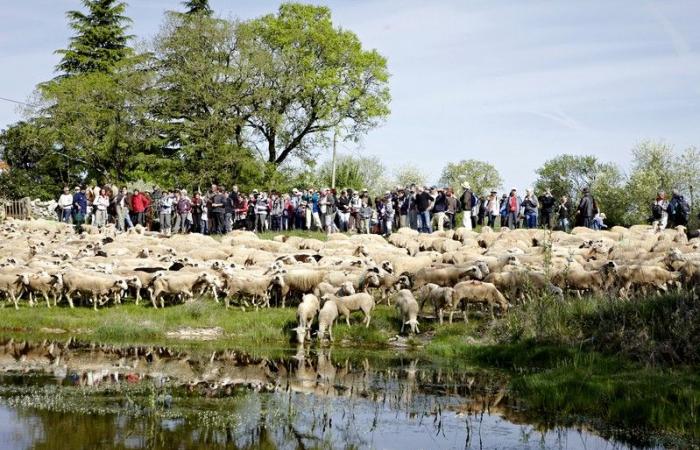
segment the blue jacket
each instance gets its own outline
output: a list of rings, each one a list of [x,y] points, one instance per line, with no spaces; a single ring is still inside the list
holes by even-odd
[[[314,192],[312,196],[312,212],[314,213],[318,213],[320,212],[319,203],[319,197],[320,197],[318,192]]]
[[[73,211],[76,213],[80,213],[84,215],[87,213],[87,199],[85,193],[81,192],[73,194]],[[77,203],[78,207],[75,207]]]

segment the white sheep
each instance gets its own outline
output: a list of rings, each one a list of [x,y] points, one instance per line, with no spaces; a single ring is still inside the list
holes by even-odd
[[[297,311],[298,326],[294,329],[297,333],[297,339],[300,344],[304,344],[304,336],[310,337],[311,328],[314,318],[319,311],[320,307],[320,300],[313,294],[307,294],[303,296],[302,301],[298,306]]]
[[[375,306],[374,298],[368,293],[361,292],[350,296],[340,297],[330,294],[323,297],[325,301],[331,300],[337,303],[339,313],[344,315],[347,325],[350,326],[350,316],[351,312],[360,310],[363,312],[365,319],[365,325],[368,329],[371,318],[371,312]]]
[[[321,309],[319,313],[319,327],[317,335],[320,341],[323,339],[327,329],[330,340],[333,341],[332,327],[339,314],[338,304],[334,301],[326,301]]]
[[[419,333],[417,316],[419,311],[419,306],[411,291],[407,289],[402,289],[397,293],[395,298],[396,302],[396,306],[399,311],[400,318],[402,323],[400,332],[403,333],[405,325],[409,325],[412,333]]]

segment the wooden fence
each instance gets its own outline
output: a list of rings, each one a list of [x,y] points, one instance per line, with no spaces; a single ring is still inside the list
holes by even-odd
[[[9,200],[4,202],[4,217],[11,217],[15,219],[24,220],[30,219],[31,215],[31,204],[28,198],[17,200]]]

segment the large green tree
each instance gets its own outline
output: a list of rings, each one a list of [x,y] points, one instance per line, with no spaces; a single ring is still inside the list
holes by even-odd
[[[213,182],[228,184],[235,182],[244,185],[259,182],[264,171],[263,163],[256,160],[248,147],[245,132],[246,105],[250,104],[252,87],[252,71],[247,60],[241,56],[239,40],[236,35],[237,23],[198,14],[193,15],[170,13],[153,46],[153,67],[157,75],[155,86],[157,100],[152,109],[153,125],[161,131],[162,149],[160,153],[151,155],[150,166],[158,168],[163,182],[192,186],[199,182],[205,184]]]
[[[316,156],[318,149],[326,146],[334,131],[341,129],[346,137],[359,138],[388,115],[390,97],[388,85],[389,75],[385,58],[376,51],[363,49],[360,40],[353,32],[335,27],[332,22],[330,8],[294,3],[281,4],[277,14],[272,14],[241,24],[238,31],[243,56],[249,59],[255,70],[250,80],[254,83],[250,91],[253,96],[245,111],[246,122],[252,131],[250,138],[269,163],[279,165],[291,157],[307,161]]]
[[[126,34],[130,20],[125,14],[126,4],[115,0],[82,0],[87,12],[73,10],[66,13],[70,22],[70,26],[76,34],[71,38],[68,48],[56,52],[63,56],[56,69],[68,75],[97,72],[108,73],[112,71],[118,63],[131,54],[131,50],[128,43],[132,36]]]
[[[380,159],[375,156],[364,156],[345,154],[341,154],[336,159],[336,187],[339,189],[350,188],[355,190],[366,189],[372,195],[380,195],[391,187],[391,183],[386,177],[386,168],[383,164]],[[330,187],[332,178],[332,161],[328,160],[318,167],[315,183],[318,187]]]
[[[469,183],[472,190],[476,195],[486,194],[489,190],[502,188],[503,180],[496,167],[487,162],[472,159],[459,161],[455,163],[449,163],[444,167],[440,178],[439,183],[444,186],[453,188],[455,194],[460,192],[464,189],[460,186],[465,182]]]
[[[613,169],[614,165],[601,162],[594,156],[588,155],[577,155],[563,154],[547,161],[536,172],[538,177],[535,183],[535,189],[539,194],[548,188],[556,198],[566,195],[572,199],[578,198],[583,188],[592,186],[601,172]]]

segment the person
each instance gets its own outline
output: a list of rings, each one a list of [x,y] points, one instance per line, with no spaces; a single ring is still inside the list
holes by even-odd
[[[598,212],[595,216],[594,216],[592,228],[595,230],[602,230],[608,228],[604,221],[606,217],[605,213]]]
[[[166,235],[170,235],[172,227],[172,214],[174,202],[174,194],[171,190],[171,192],[165,192],[161,194],[160,200],[157,206],[159,215],[160,229],[161,233]]]
[[[129,200],[127,187],[123,186],[120,192],[114,197],[113,202],[116,213],[116,227],[118,231],[124,231],[125,223],[129,229],[134,228],[129,213]]]
[[[324,202],[325,209],[324,216],[324,221],[326,233],[330,234],[334,232],[337,232],[337,228],[335,224],[335,219],[337,207],[336,206],[336,200],[334,191],[328,188],[325,189]]]
[[[350,210],[350,200],[347,193],[347,189],[342,189],[340,195],[337,200],[337,208],[338,216],[339,228],[341,232],[347,232],[349,228]]]
[[[596,203],[588,187],[584,187],[582,191],[583,195],[579,203],[577,210],[577,224],[589,228],[593,228],[593,219],[598,212]]]
[[[408,222],[407,226],[414,230],[418,230],[418,213],[416,203],[417,188],[415,184],[410,184],[409,191],[406,196],[406,207],[408,214]]]
[[[500,225],[502,228],[507,226],[508,208],[508,195],[504,193],[501,198],[499,202]]]
[[[392,234],[395,215],[395,210],[393,205],[391,192],[387,191],[385,194],[385,197],[382,216],[383,216],[383,234],[388,237]]]
[[[295,205],[294,202],[297,196],[292,196],[286,192],[282,198],[283,207],[282,220],[282,230],[286,231],[290,230],[294,228]]]
[[[469,183],[465,181],[460,185],[464,190],[460,198],[460,204],[463,211],[463,226],[470,231],[473,227],[472,216],[474,208],[477,204],[478,200],[472,191]]]
[[[428,191],[427,187],[417,187],[416,203],[418,224],[417,225],[418,231],[422,233],[432,233],[432,229],[430,217],[430,210],[432,207],[433,200]]]
[[[496,191],[491,191],[489,196],[486,201],[486,210],[488,226],[493,229],[495,226],[495,221],[497,216],[499,215],[500,207]]]
[[[213,234],[223,234],[226,232],[225,223],[225,210],[226,196],[223,189],[214,183],[212,186],[211,204],[212,220],[212,229],[210,232]]]
[[[176,205],[178,218],[174,233],[187,233],[189,230],[190,224],[192,220],[191,212],[192,208],[192,204],[190,199],[187,194],[187,191],[183,189],[180,193],[180,196],[178,200]]]
[[[485,196],[482,195],[478,197],[478,206],[477,221],[477,225],[482,226],[484,225],[484,220],[487,214],[487,201]]]
[[[568,202],[568,197],[565,195],[561,197],[557,210],[558,226],[560,231],[568,232],[570,227],[569,216],[569,212],[570,206]]]
[[[349,228],[353,229],[357,232],[361,232],[361,221],[360,210],[362,206],[362,201],[360,197],[359,192],[353,191],[350,197],[350,213]]]
[[[85,218],[87,214],[87,199],[85,191],[80,186],[76,186],[74,190],[73,199],[73,221],[76,226],[80,226],[85,222]]]
[[[668,214],[668,209],[669,203],[666,199],[666,195],[664,191],[659,191],[655,201],[652,205],[652,221],[656,222],[659,228],[663,230],[667,227],[669,215]]]
[[[144,226],[145,222],[145,212],[150,205],[149,199],[142,193],[138,189],[134,189],[133,194],[131,200],[131,208],[135,216],[134,221],[137,224]]]
[[[58,204],[57,209],[59,213],[59,218],[61,222],[67,223],[71,223],[71,215],[73,208],[73,196],[70,192],[68,186],[64,186],[63,191],[58,200]]]
[[[203,234],[201,227],[201,222],[203,211],[202,212],[203,203],[203,199],[201,198],[201,194],[198,190],[194,195],[192,199],[191,205],[192,223],[192,232],[198,232]]]
[[[437,189],[433,187],[431,194],[434,198],[433,206],[432,210],[433,214],[432,222],[437,221],[437,231],[444,231],[444,223],[446,215],[447,209],[447,199],[443,188]]]
[[[99,194],[95,200],[94,203],[96,209],[95,216],[95,225],[99,228],[103,228],[107,223],[108,216],[107,213],[107,208],[109,207],[110,201],[108,197],[105,189],[101,189]]]
[[[362,198],[360,210],[359,209],[360,222],[359,233],[369,234],[370,232],[371,222],[373,211],[371,207],[369,206],[367,198]]]
[[[276,191],[272,191],[271,195],[270,204],[271,204],[270,211],[270,229],[273,231],[282,231],[283,227],[284,201],[282,197]]]
[[[548,229],[552,229],[552,214],[556,205],[556,199],[552,196],[551,192],[548,188],[540,198],[539,196],[539,201],[541,209],[540,221],[540,225],[541,225]]]
[[[537,228],[538,206],[538,202],[537,198],[530,189],[526,189],[526,195],[522,202],[521,207],[523,208],[526,228],[530,229]]]
[[[455,196],[452,188],[447,188],[446,193],[447,210],[446,213],[450,227],[450,229],[455,229],[456,225],[456,215],[459,208],[459,202]]]
[[[269,203],[268,198],[265,192],[260,192],[256,200],[255,207],[255,232],[263,232],[268,230],[267,222],[267,218],[269,211]]]
[[[201,213],[199,226],[199,230],[201,234],[205,235],[209,234],[208,223],[208,206],[206,201],[202,198],[201,209]]]
[[[667,211],[668,213],[668,221],[671,227],[683,226],[687,226],[690,213],[690,207],[684,197],[678,190],[674,189],[672,192],[672,198],[669,203]]]
[[[517,194],[517,188],[512,188],[508,197],[506,200],[507,225],[510,229],[514,229],[517,227],[519,219],[521,204],[522,206],[522,200]]]

